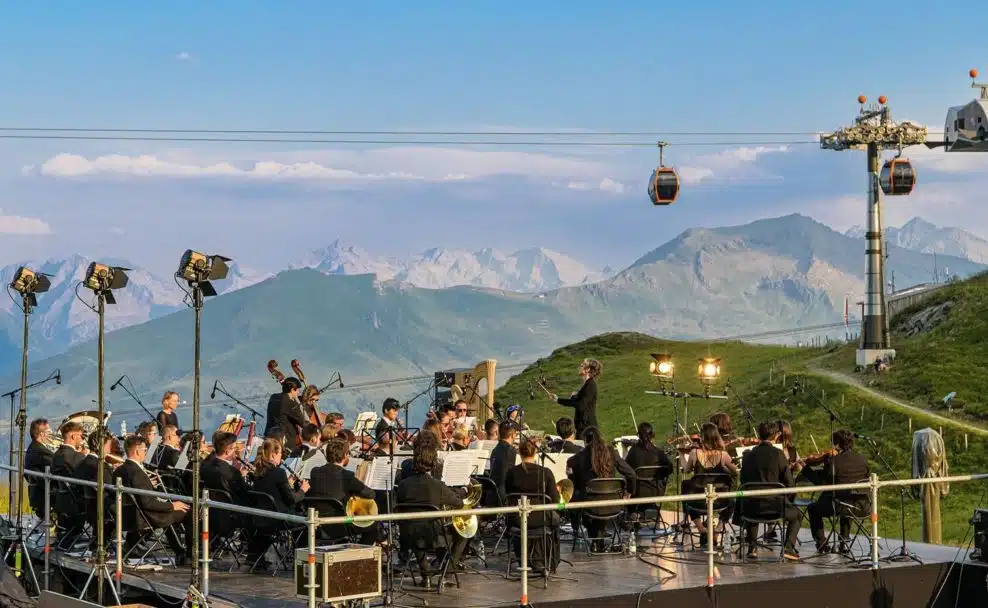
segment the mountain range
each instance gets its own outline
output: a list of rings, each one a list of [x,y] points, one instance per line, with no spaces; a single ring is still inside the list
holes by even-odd
[[[287,270],[262,281],[208,300],[203,314],[202,365],[205,384],[220,377],[234,395],[256,395],[255,407],[276,387],[262,366],[273,357],[284,364],[297,357],[316,383],[336,369],[348,383],[431,373],[440,369],[471,365],[491,356],[503,365],[533,360],[559,346],[606,331],[640,331],[670,338],[713,338],[841,321],[845,296],[857,300],[862,292],[863,243],[799,214],[730,227],[691,229],[643,256],[616,275],[596,282],[527,293],[475,286],[423,288],[397,276],[383,281],[371,274],[346,275],[361,268],[366,273],[368,256],[337,244],[335,265]],[[109,333],[106,342],[107,382],[125,373],[156,399],[162,390],[173,388],[187,394],[191,384],[192,316],[188,309]],[[66,352],[37,363],[33,369],[61,369],[64,383],[31,392],[31,397],[60,412],[89,402],[95,394],[95,347],[91,342],[72,345]],[[901,286],[928,281],[933,267],[933,255],[890,246],[889,265]],[[352,412],[357,398],[374,407],[380,394],[347,390],[326,394],[323,404]],[[936,261],[962,277],[985,269],[983,265],[944,254]],[[161,303],[144,304],[131,318],[150,317]],[[285,294],[291,294],[291,323],[285,323]],[[16,384],[16,375],[9,366],[1,385]],[[376,392],[397,390],[385,383]]]
[[[940,227],[918,217],[914,217],[900,227],[887,227],[884,232],[887,243],[901,248],[926,253],[944,254],[963,258],[980,263],[985,263],[988,258],[988,241],[962,229],[950,227]],[[844,233],[855,238],[864,238],[865,229],[860,226],[855,226]]]

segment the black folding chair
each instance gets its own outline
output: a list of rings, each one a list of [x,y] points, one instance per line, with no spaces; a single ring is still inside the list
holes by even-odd
[[[285,570],[292,570],[294,561],[293,551],[300,537],[306,530],[306,526],[301,524],[293,524],[280,519],[264,518],[256,515],[253,519],[255,535],[265,533],[268,539],[266,545],[260,549],[258,556],[251,565],[250,572],[253,572],[269,549],[274,548],[278,560]],[[263,492],[249,491],[248,495],[251,499],[253,508],[278,513],[276,504],[272,496]],[[277,573],[277,568],[273,568],[272,576]]]
[[[400,551],[409,557],[406,561],[399,580],[399,589],[403,589],[403,584],[406,574],[411,574],[413,585],[420,586],[412,568],[413,560],[419,567],[423,587],[430,588],[432,576],[439,576],[436,592],[440,594],[451,562],[454,540],[450,528],[440,517],[421,520],[403,520],[398,522]],[[432,504],[416,503],[399,503],[393,506],[393,513],[413,513],[427,511],[440,512],[439,508]],[[438,549],[445,549],[432,568],[428,563],[428,554]],[[460,585],[455,569],[453,575],[456,587]]]
[[[712,472],[696,474],[690,479],[684,482],[683,493],[704,493],[706,486],[712,484],[717,492],[730,492],[733,481],[731,475],[727,473]],[[720,498],[714,500],[714,515],[718,518],[719,525],[723,525],[725,530],[731,525],[727,511],[734,508],[734,498]],[[699,519],[704,522],[707,517],[706,501],[700,500],[698,501],[686,501],[681,503],[684,516],[690,519]],[[693,535],[689,533],[688,528],[684,528],[684,538],[689,537],[692,549],[696,548]],[[719,533],[715,532],[715,544],[721,541],[716,538]],[[706,521],[706,526],[712,526],[714,522]],[[701,545],[706,547],[706,541],[701,539]]]
[[[747,526],[765,525],[767,527],[777,526],[784,530],[786,523],[785,517],[786,501],[786,495],[739,498],[737,504],[741,526],[739,554],[742,561],[747,559],[746,545],[747,541]],[[782,483],[774,482],[752,482],[741,485],[740,491],[748,491],[786,488]],[[780,539],[777,543],[779,547],[779,559],[783,561],[784,541]],[[765,541],[758,543],[756,538],[755,549],[759,546],[769,547],[771,542]]]
[[[669,478],[674,468],[670,465],[650,465],[637,467],[635,470],[637,478],[635,497],[664,496]],[[655,514],[654,518],[650,520],[643,520],[639,519],[636,523],[636,529],[643,524],[652,523],[652,531],[653,535],[661,531],[664,534],[668,532],[670,527],[662,516],[660,503],[653,505],[638,505],[628,509],[634,514],[641,515],[650,511],[654,510]]]
[[[610,554],[611,550],[593,551],[592,541],[604,542],[610,540],[611,548],[622,543],[623,539],[619,521],[626,516],[626,510],[622,507],[603,507],[588,509],[579,509],[580,517],[579,535],[574,537],[574,545],[578,537],[584,542],[588,555],[601,554]],[[589,480],[582,500],[589,501],[614,500],[623,498],[627,491],[625,478],[598,478]],[[587,521],[595,522],[605,532],[609,523],[613,524],[611,536],[590,537],[585,522]]]

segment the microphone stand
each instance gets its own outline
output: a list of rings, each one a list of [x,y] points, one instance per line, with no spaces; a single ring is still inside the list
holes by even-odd
[[[223,395],[238,404],[239,407],[245,409],[251,413],[251,422],[256,424],[257,418],[259,417],[263,419],[265,416],[261,414],[238,398],[226,391],[221,382],[217,381],[215,385],[215,391]]]
[[[156,417],[149,411],[135,393],[135,392],[128,388],[122,381],[125,377],[132,385],[132,382],[128,376],[124,375],[112,386],[110,390],[113,391],[115,386],[119,386],[123,388],[126,393],[135,401],[148,416],[150,421],[156,421]]]
[[[754,437],[757,437],[757,432],[753,414],[744,402],[743,398],[737,391],[733,385],[729,381],[726,383],[725,394],[726,395],[728,390],[732,392],[738,401],[742,411],[742,413],[751,428]]]
[[[905,500],[905,487],[900,485],[900,503],[901,545],[897,553],[883,559],[883,561],[895,562],[914,561],[920,564],[924,563],[918,556],[908,550],[906,543]],[[897,480],[898,478],[894,470],[881,451],[876,441],[870,437],[859,435],[859,437],[865,440],[871,445],[874,455],[883,465],[887,470],[892,479]]]
[[[550,559],[555,556],[556,545],[550,542],[549,526],[546,521],[549,511],[543,511],[543,520],[542,531],[544,552],[543,553],[543,579],[547,589],[548,581],[552,579],[574,581],[578,579],[559,576],[552,574],[549,563]],[[549,454],[548,447],[544,444],[533,440],[519,428],[519,436],[526,441],[532,441],[537,446],[537,455],[541,461],[538,473],[538,486],[543,493],[545,470],[545,461],[556,462]],[[564,559],[559,555],[559,561],[572,567],[573,563]]]

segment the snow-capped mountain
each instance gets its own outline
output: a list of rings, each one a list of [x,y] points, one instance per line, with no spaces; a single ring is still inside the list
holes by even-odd
[[[945,254],[963,258],[980,263],[988,262],[988,241],[960,228],[938,226],[918,217],[914,217],[900,227],[887,227],[884,232],[888,242],[901,248],[926,253]],[[860,226],[854,226],[844,234],[856,238],[864,238],[865,230]]]
[[[375,274],[380,282],[393,280],[412,284],[417,287],[437,289],[462,285],[522,292],[536,292],[599,281],[609,277],[611,269],[594,270],[566,255],[542,248],[531,248],[509,253],[490,248],[475,252],[454,249],[434,248],[405,260],[377,257],[357,247],[346,245],[337,240],[329,246],[312,252],[292,268],[313,268],[327,274]]]

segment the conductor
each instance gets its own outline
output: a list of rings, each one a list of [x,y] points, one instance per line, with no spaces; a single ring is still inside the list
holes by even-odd
[[[597,399],[597,388],[596,379],[602,372],[602,364],[594,359],[584,359],[579,368],[579,373],[583,381],[582,387],[568,398],[561,398],[553,393],[549,395],[549,399],[561,405],[574,408],[574,419],[577,437],[582,438],[585,429],[591,427],[597,427],[596,411]]]

